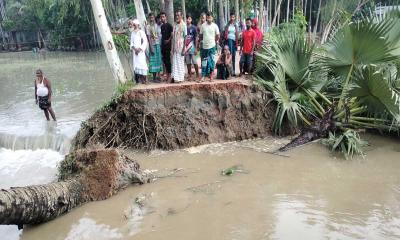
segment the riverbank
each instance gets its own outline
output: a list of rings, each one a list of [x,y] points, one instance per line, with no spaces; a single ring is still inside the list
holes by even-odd
[[[218,142],[236,141],[267,136],[271,135],[271,127],[275,110],[275,105],[269,103],[271,99],[269,93],[252,84],[248,80],[240,78],[230,80],[199,83],[187,82],[179,84],[162,84],[140,85],[125,92],[121,98],[111,102],[98,111],[84,123],[74,139],[72,145],[72,150],[99,145],[106,147],[119,147],[144,150],[161,149],[170,150],[189,147]]]

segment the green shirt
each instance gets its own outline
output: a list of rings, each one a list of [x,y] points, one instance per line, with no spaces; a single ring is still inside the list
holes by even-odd
[[[218,26],[214,23],[209,24],[206,22],[201,26],[200,30],[200,34],[203,36],[202,43],[202,48],[205,49],[210,49],[216,46],[216,41],[215,43],[216,36],[220,34]]]

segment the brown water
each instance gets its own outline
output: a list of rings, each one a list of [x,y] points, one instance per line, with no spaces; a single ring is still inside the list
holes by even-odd
[[[195,240],[214,239],[350,239],[400,239],[400,141],[368,135],[367,138],[371,144],[364,159],[345,160],[329,153],[326,148],[316,143],[299,148],[286,153],[289,157],[278,156],[258,151],[275,148],[286,140],[267,139],[236,143],[216,144],[172,152],[154,152],[150,155],[134,154],[144,169],[153,170],[155,175],[164,176],[173,173],[152,183],[139,186],[133,186],[106,201],[89,203],[74,210],[70,213],[50,222],[23,230],[21,240],[44,239],[144,239],[148,240],[173,239],[191,239]],[[242,171],[230,176],[221,176],[220,171],[234,165],[241,165]],[[136,197],[142,198],[142,207],[135,202]]]

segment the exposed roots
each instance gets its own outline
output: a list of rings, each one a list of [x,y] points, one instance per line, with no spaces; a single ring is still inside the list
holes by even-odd
[[[132,90],[107,109],[95,113],[82,127],[73,141],[73,150],[100,144],[107,148],[125,148],[145,150],[160,149],[169,150],[200,145],[215,142],[231,141],[268,136],[270,132],[274,108],[272,104],[266,104],[269,99],[262,90],[255,89],[251,86],[237,83],[233,84],[218,84],[211,86],[196,85],[183,87],[178,86],[169,88],[149,90]]]

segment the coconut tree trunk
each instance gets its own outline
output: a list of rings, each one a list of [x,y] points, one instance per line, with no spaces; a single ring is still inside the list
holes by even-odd
[[[165,11],[167,15],[168,21],[169,23],[173,24],[174,22],[174,11],[173,0],[164,0],[165,4]]]
[[[183,19],[186,20],[186,11],[185,0],[181,0],[181,4],[182,10]]]
[[[286,15],[286,22],[289,22],[290,8],[290,0],[287,0],[287,4]]]
[[[304,7],[304,16],[307,17],[307,1],[309,0],[305,0]]]
[[[46,41],[41,30],[39,28],[38,34],[39,32],[39,36],[41,40],[39,40],[43,42],[43,48],[47,49],[47,46]]]
[[[264,0],[259,0],[259,26],[262,31],[264,30],[264,18],[265,20],[264,15]]]
[[[237,20],[240,20],[239,7],[239,0],[234,0],[235,2],[234,1],[235,6],[234,4],[235,12],[235,13]]]
[[[103,6],[101,0],[90,0],[92,7],[95,19],[100,35],[105,52],[115,80],[118,83],[125,83],[127,80],[127,78],[116,49],[107,21]]]
[[[137,18],[139,21],[142,27],[144,27],[145,26],[146,18],[143,5],[142,0],[134,0],[134,2],[136,13]]]
[[[281,4],[283,0],[279,0],[279,1],[278,5],[275,5],[275,13],[274,18],[272,24],[272,26],[276,26],[275,25],[277,21],[277,17],[278,19],[278,23],[279,25],[280,10]]]
[[[224,9],[223,0],[218,0],[219,8],[218,6],[219,14],[219,21],[220,25],[222,28],[226,25],[225,22],[224,13]]]
[[[37,39],[38,47],[40,50],[42,48],[40,36],[39,31],[38,31],[36,35],[37,35]]]
[[[160,10],[161,12],[165,12],[165,1],[164,0],[160,0],[159,5],[160,3]]]
[[[313,0],[310,0],[309,15],[309,25],[308,23],[309,29],[309,34],[311,34],[312,28],[311,24],[312,22],[312,6]]]
[[[333,120],[334,112],[334,108],[330,108],[321,119],[317,119],[311,126],[307,128],[302,130],[299,136],[293,139],[291,142],[284,146],[279,149],[279,151],[286,151],[295,147],[300,146],[318,139],[325,138],[327,137],[330,131],[334,131],[336,128],[335,123]]]
[[[317,14],[316,22],[314,26],[314,30],[313,35],[314,40],[315,40],[318,26],[319,25],[320,15],[322,0],[319,0],[319,4]]]
[[[94,201],[107,199],[123,188],[132,183],[137,183],[141,184],[145,182],[140,170],[137,162],[125,156],[114,149],[90,150],[80,150],[66,157],[67,164],[60,166],[68,166],[68,168],[64,168],[61,174],[67,178],[78,172],[78,176],[59,182],[41,185],[13,188],[6,190],[0,190],[0,224],[14,224],[20,226],[27,224],[35,224],[48,221],[68,212],[73,208],[89,201]],[[66,172],[72,170],[77,172]]]
[[[269,7],[268,18],[268,25],[271,29],[272,25],[272,0],[269,0],[269,4],[268,9]]]
[[[292,5],[292,18],[293,20],[296,13],[296,0],[293,0]],[[301,6],[300,9],[302,9]]]

